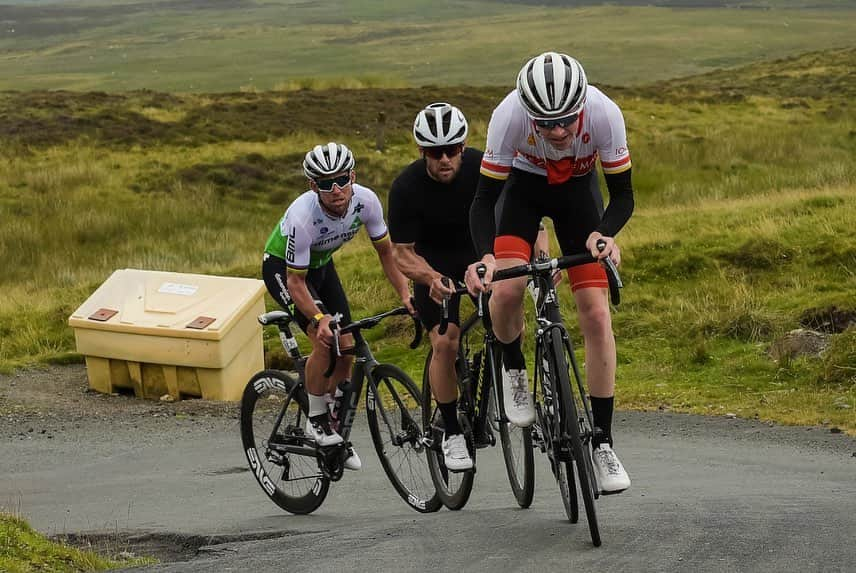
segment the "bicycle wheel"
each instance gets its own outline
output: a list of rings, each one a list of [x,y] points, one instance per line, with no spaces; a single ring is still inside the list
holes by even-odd
[[[433,350],[428,352],[423,373],[422,397],[423,411],[423,419],[430,421],[429,428],[432,445],[426,449],[430,476],[439,497],[443,504],[450,510],[458,510],[463,508],[468,501],[472,491],[474,480],[474,471],[458,472],[451,472],[446,468],[441,446],[445,428],[441,414],[435,406],[430,387],[429,378],[429,367],[433,354]],[[462,369],[467,367],[463,356],[459,353],[456,369],[459,377],[463,374]],[[471,456],[475,459],[470,432],[467,441]],[[459,400],[463,394],[459,385]],[[469,424],[465,422],[467,429]]]
[[[406,503],[419,512],[426,513],[437,511],[442,505],[432,482],[423,453],[426,449],[423,442],[422,401],[414,382],[398,367],[382,363],[371,372],[366,398],[367,420],[374,445],[382,466],[396,491]]]
[[[595,546],[601,546],[601,541],[595,507],[594,473],[591,462],[590,435],[581,434],[581,430],[588,422],[584,411],[578,411],[576,404],[578,398],[574,395],[579,393],[582,386],[575,364],[575,360],[569,344],[558,332],[554,332],[551,338],[551,347],[556,367],[557,392],[560,397],[558,410],[562,427],[566,434],[579,484],[579,492],[583,500],[592,541]],[[569,370],[572,366],[574,370],[574,380],[572,383]],[[582,441],[586,437],[586,444]]]
[[[305,435],[303,427],[308,407],[308,402],[304,387],[291,376],[277,370],[265,370],[253,375],[242,394],[240,421],[242,440],[245,454],[253,474],[267,496],[282,509],[295,514],[309,514],[320,506],[328,493],[329,480],[320,475],[313,447]],[[305,446],[307,454],[290,453],[287,448],[297,448]]]
[[[536,353],[536,364],[540,366],[541,392],[541,402],[544,408],[538,407],[536,411],[543,444],[551,464],[551,469],[559,487],[565,513],[571,523],[577,523],[579,518],[579,509],[573,468],[572,463],[567,460],[568,456],[567,452],[556,451],[557,442],[554,438],[555,428],[555,419],[554,414],[556,410],[555,399],[556,395],[554,389],[557,383],[553,374],[556,370],[555,366],[550,364],[551,361],[540,345]]]
[[[518,505],[522,508],[528,508],[531,504],[534,493],[534,459],[531,428],[520,428],[508,422],[501,422],[501,416],[494,415],[495,421],[499,431],[504,460],[510,485]],[[491,394],[490,399],[491,406],[489,414],[502,411],[502,407],[497,403],[495,386],[491,385],[489,390]],[[498,370],[494,372],[483,372],[485,382],[501,383],[500,379],[495,377],[501,376]],[[499,364],[499,357],[497,352],[495,361],[488,361],[486,369],[490,369],[490,363]]]

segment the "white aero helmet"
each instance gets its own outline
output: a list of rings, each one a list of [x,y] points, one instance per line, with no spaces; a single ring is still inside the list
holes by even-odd
[[[444,102],[437,102],[429,105],[417,114],[413,129],[413,135],[418,145],[422,147],[431,147],[458,144],[464,142],[468,133],[468,124],[462,112],[456,107]]]
[[[310,151],[306,153],[303,165],[304,172],[307,177],[314,180],[321,178],[329,177],[336,174],[353,169],[355,162],[352,152],[345,145],[332,142],[325,145],[317,145]]]
[[[517,91],[520,103],[533,119],[557,119],[577,114],[582,110],[586,98],[587,82],[584,70],[578,61],[564,54],[553,52],[546,52],[529,60],[519,72],[517,80]]]

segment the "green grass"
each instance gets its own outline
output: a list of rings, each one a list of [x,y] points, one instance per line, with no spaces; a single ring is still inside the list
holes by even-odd
[[[279,89],[317,83],[371,86],[474,85],[509,85],[525,58],[551,48],[576,55],[601,82],[622,85],[641,84],[815,50],[852,46],[856,30],[856,12],[850,2],[746,1],[741,5],[774,9],[739,9],[706,0],[701,7],[670,7],[667,1],[650,6],[580,3],[575,7],[468,0],[451,2],[363,0],[315,3],[284,0],[257,2],[232,0],[199,2],[66,2],[50,6],[3,7],[0,30],[0,89],[61,89],[120,91],[147,89],[176,92],[225,92]]]
[[[856,432],[853,331],[833,334],[831,348],[823,357],[774,363],[766,350],[778,336],[834,309],[856,313],[856,241],[851,226],[856,217],[856,117],[850,104],[856,94],[856,49],[810,53],[796,58],[637,87],[604,88],[625,110],[634,165],[637,212],[619,238],[624,252],[625,299],[614,315],[619,345],[619,407],[668,408],[683,411],[735,414],[794,423],[828,422]],[[471,119],[471,144],[483,147],[487,117],[507,88],[442,88],[438,87],[175,95],[146,91],[123,94],[55,92],[0,93],[0,220],[0,246],[4,267],[0,279],[0,369],[8,370],[28,364],[73,359],[74,339],[65,319],[118,267],[258,277],[261,246],[287,205],[306,188],[299,164],[304,151],[321,140],[340,139],[355,149],[358,179],[378,191],[384,201],[393,177],[416,156],[410,133],[413,117],[426,101],[451,100]],[[397,304],[366,240],[362,237],[337,254],[337,264],[357,318]],[[405,322],[380,328],[370,336],[377,356],[399,363],[420,381],[425,351],[406,351],[409,329]],[[384,112],[385,150],[375,151],[377,117]],[[266,333],[269,350],[279,346],[274,333]]]
[[[48,539],[31,528],[24,520],[12,515],[0,512],[0,571],[11,573],[50,572],[79,572],[111,569],[152,564],[155,560],[146,558],[115,560],[104,558],[90,551],[83,551]]]

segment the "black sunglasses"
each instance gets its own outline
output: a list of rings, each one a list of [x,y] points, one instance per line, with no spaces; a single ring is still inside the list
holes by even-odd
[[[452,145],[430,147],[423,147],[422,149],[427,156],[433,159],[438,160],[442,159],[443,155],[446,155],[450,159],[462,153],[464,146],[461,144],[454,144]]]
[[[557,126],[562,128],[566,128],[575,123],[580,114],[576,114],[569,116],[551,120],[537,119],[533,120],[538,128],[547,129],[551,129]]]
[[[332,192],[334,184],[335,185],[342,189],[350,183],[351,179],[350,173],[344,174],[337,177],[324,179],[316,179],[315,182],[321,192]]]

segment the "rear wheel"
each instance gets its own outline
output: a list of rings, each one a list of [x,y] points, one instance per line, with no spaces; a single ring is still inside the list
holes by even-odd
[[[323,503],[329,488],[329,480],[320,475],[312,441],[305,434],[303,428],[308,407],[304,388],[291,376],[277,370],[265,370],[252,377],[245,388],[241,402],[240,426],[244,451],[253,474],[267,496],[281,508],[295,514],[309,514]],[[305,454],[293,453],[296,449],[305,448]]]
[[[468,501],[472,491],[474,479],[474,471],[456,472],[449,471],[444,462],[442,447],[445,426],[440,411],[436,407],[432,395],[429,380],[429,367],[434,351],[429,351],[423,372],[422,402],[423,406],[423,419],[430,421],[426,434],[432,439],[432,445],[426,449],[430,474],[438,495],[442,502],[448,509],[455,510],[462,509]],[[475,460],[475,452],[472,446],[472,432],[468,422],[459,417],[462,423],[471,457]],[[463,368],[467,368],[465,360],[459,353],[456,369],[460,380],[463,373]],[[459,400],[462,399],[463,393],[459,385]]]
[[[367,420],[374,445],[382,466],[396,491],[413,509],[425,513],[437,511],[442,505],[433,484],[424,454],[426,448],[423,441],[422,399],[413,381],[398,367],[382,363],[371,372],[376,387],[369,381],[366,398]]]
[[[583,404],[581,392],[583,388],[569,343],[561,338],[556,331],[550,339],[556,368],[557,392],[560,398],[558,403],[561,424],[573,461],[579,483],[579,491],[584,503],[592,541],[595,546],[601,546],[601,541],[595,507],[595,480],[591,459],[590,442],[591,434],[586,411],[577,409],[577,403]],[[569,370],[572,366],[574,374],[572,382]]]

